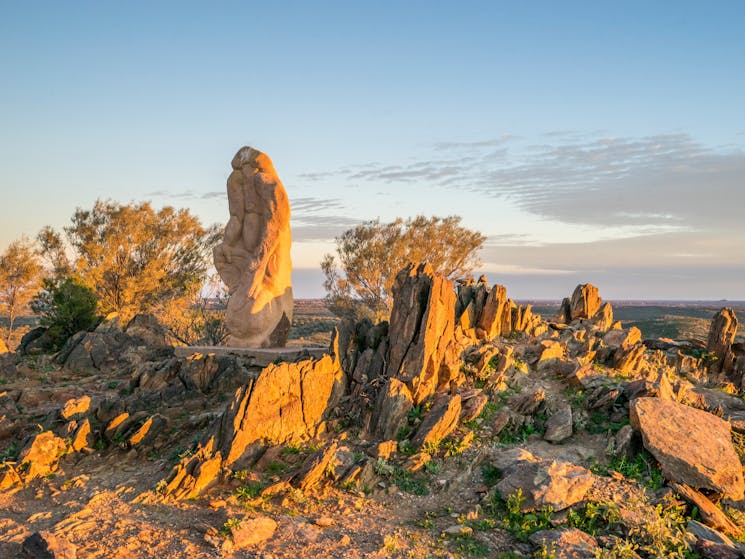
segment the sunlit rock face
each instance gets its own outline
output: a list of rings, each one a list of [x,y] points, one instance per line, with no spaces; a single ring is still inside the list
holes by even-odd
[[[242,147],[231,161],[233,170],[227,181],[228,202],[230,218],[225,230],[223,242],[214,249],[214,265],[230,292],[226,313],[226,323],[229,333],[226,345],[251,348],[268,347],[281,347],[285,345],[292,318],[293,308],[290,250],[291,242],[289,200],[269,156],[251,147]]]

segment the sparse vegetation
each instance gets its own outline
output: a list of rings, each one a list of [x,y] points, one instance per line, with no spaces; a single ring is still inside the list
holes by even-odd
[[[336,255],[326,254],[321,264],[325,279],[324,283],[330,308],[336,315],[357,317],[368,316],[379,320],[387,318],[392,304],[392,287],[396,274],[410,262],[428,262],[437,273],[450,277],[466,275],[477,263],[477,252],[486,239],[482,234],[460,226],[461,218],[456,216],[442,218],[418,216],[407,220],[399,219],[382,225],[379,220],[368,222],[347,231],[336,239]]]

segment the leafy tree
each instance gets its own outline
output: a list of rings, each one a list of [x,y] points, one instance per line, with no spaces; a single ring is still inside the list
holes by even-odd
[[[97,200],[91,210],[77,209],[72,218],[72,225],[64,229],[75,254],[73,266],[82,283],[94,290],[99,299],[100,310],[105,313],[116,311],[124,322],[139,312],[151,312],[175,301],[188,301],[200,289],[211,259],[212,249],[219,235],[216,227],[204,228],[197,218],[184,209],[180,211],[168,206],[156,212],[148,202],[125,205],[115,202]]]
[[[436,272],[450,278],[467,274],[478,264],[477,253],[486,239],[481,233],[470,230],[460,225],[462,219],[457,216],[427,218],[422,215],[404,220],[400,218],[390,223],[382,223],[378,220],[371,221],[348,230],[336,239],[336,257],[328,253],[320,265],[325,276],[324,286],[327,292],[327,299],[333,312],[341,316],[369,316],[377,320],[388,316],[392,302],[392,287],[396,274],[410,262],[428,261]]]
[[[37,242],[39,246],[38,252],[45,261],[49,268],[53,277],[60,278],[70,273],[70,262],[65,249],[65,245],[63,240],[59,233],[49,226],[44,226],[37,236]]]
[[[32,242],[24,237],[11,243],[0,257],[0,307],[8,317],[8,328],[6,343],[10,347],[14,324],[18,314],[31,299],[38,289],[42,268]]]
[[[59,350],[69,337],[82,330],[89,330],[96,326],[99,320],[97,309],[98,298],[93,290],[81,284],[72,277],[62,278],[44,278],[43,287],[31,303],[32,310],[41,316],[41,324],[47,327],[46,337],[49,341],[49,350]]]

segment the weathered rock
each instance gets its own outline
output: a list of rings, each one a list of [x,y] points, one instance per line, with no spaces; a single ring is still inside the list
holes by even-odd
[[[641,342],[626,349],[618,348],[614,351],[613,358],[613,367],[618,370],[621,375],[628,377],[632,377],[641,371],[644,361],[645,347]]]
[[[66,451],[66,445],[63,439],[57,436],[51,431],[45,431],[34,436],[32,440],[27,444],[21,452],[18,458],[18,462],[22,465],[28,464],[25,475],[27,480],[29,480],[46,475],[46,474],[56,470],[59,459]]]
[[[404,383],[395,378],[390,378],[378,396],[372,418],[371,429],[373,436],[381,440],[395,439],[400,429],[404,427],[407,421],[407,416],[413,405],[413,400],[410,392]]]
[[[728,547],[732,549],[735,547],[731,539],[722,533],[695,520],[692,519],[687,522],[687,530],[700,540],[705,540]]]
[[[596,315],[600,308],[602,300],[598,295],[598,289],[593,284],[581,284],[576,287],[571,297],[570,304],[570,316],[571,320],[584,319],[591,319]]]
[[[613,347],[620,347],[624,349],[628,349],[642,341],[642,332],[636,327],[632,327],[628,329],[618,329],[612,330],[605,334],[602,341],[607,345]]]
[[[694,545],[693,550],[704,559],[743,559],[745,556],[739,549],[723,544],[710,541],[706,539],[698,539]]]
[[[277,523],[269,517],[264,516],[252,518],[247,516],[242,519],[238,525],[230,528],[230,538],[232,545],[232,549],[238,550],[253,546],[273,537],[277,527]]]
[[[165,490],[167,494],[173,495],[176,499],[188,499],[196,497],[218,481],[222,467],[222,459],[219,451],[213,456],[207,456],[203,448],[196,455],[186,462],[178,464],[172,471],[167,481]]]
[[[717,359],[711,364],[710,369],[713,373],[725,370],[731,366],[733,357],[732,346],[736,335],[738,324],[736,314],[732,308],[726,307],[720,310],[714,317],[711,324],[707,342],[707,350],[715,355]]]
[[[489,397],[484,394],[479,393],[469,397],[467,399],[462,395],[463,400],[460,418],[460,422],[463,423],[476,419],[481,413],[486,405],[489,401]]]
[[[68,400],[63,406],[60,411],[60,415],[64,421],[72,420],[89,412],[91,407],[91,398],[88,396],[83,396],[81,397]]]
[[[549,416],[546,422],[546,429],[544,435],[544,439],[550,442],[559,443],[570,437],[573,433],[573,423],[571,406],[567,404],[561,407]]]
[[[600,331],[608,331],[614,326],[614,319],[613,310],[610,302],[605,301],[600,308],[598,312],[593,319],[593,322]]]
[[[294,363],[269,364],[256,378],[237,390],[234,397],[203,439],[194,456],[177,465],[168,477],[166,491],[178,498],[192,498],[216,481],[222,467],[229,467],[260,444],[278,444],[301,441],[319,433],[325,416],[336,404],[341,394],[344,376],[339,364],[337,351],[320,359],[310,359]]]
[[[303,491],[315,489],[327,472],[331,469],[336,458],[337,447],[337,443],[333,442],[328,446],[315,452],[306,459],[298,473],[294,475],[290,482],[295,487]]]
[[[63,538],[47,531],[35,532],[23,541],[22,548],[23,557],[29,559],[76,559],[77,555],[77,549],[75,545]]]
[[[215,450],[220,450],[228,466],[239,459],[249,445],[257,440],[275,444],[296,442],[315,435],[326,411],[334,406],[339,395],[335,390],[342,381],[343,376],[338,361],[327,355],[317,360],[311,359],[293,363],[283,363],[270,365],[264,369],[256,379],[238,390],[220,419],[218,429],[211,437]]]
[[[673,401],[642,397],[631,401],[630,414],[632,426],[641,432],[645,448],[656,457],[666,479],[695,487],[717,492],[736,500],[742,499],[745,488],[741,464],[732,444],[729,423],[709,413],[686,406]]]
[[[71,443],[72,449],[76,452],[78,452],[85,448],[93,448],[95,441],[95,437],[91,431],[90,421],[85,418],[77,427],[71,439]]]
[[[141,344],[156,347],[165,347],[170,346],[167,333],[164,327],[160,324],[155,316],[151,314],[136,314],[129,322],[124,329],[124,333],[126,334]]]
[[[556,511],[565,509],[583,500],[594,481],[594,476],[588,469],[566,462],[546,461],[532,462],[522,461],[508,470],[505,476],[496,486],[503,499],[507,499],[510,495],[521,489],[524,500],[521,504],[521,511],[526,512],[533,511],[549,505]]]
[[[230,217],[225,229],[223,241],[214,250],[214,266],[229,289],[230,295],[226,311],[226,325],[230,333],[227,345],[242,347],[280,347],[285,345],[293,314],[290,249],[291,243],[290,220],[290,207],[286,192],[270,158],[265,154],[251,147],[242,147],[231,161],[233,170],[227,181],[228,202]]]
[[[511,323],[511,312],[506,293],[506,288],[501,285],[494,285],[488,294],[479,321],[479,326],[486,334],[486,339],[490,340],[503,334],[508,315]]]
[[[727,535],[736,536],[740,535],[741,529],[736,525],[715,505],[704,495],[688,486],[681,484],[673,483],[671,485],[672,489],[692,505],[697,508],[703,522],[708,526]]]
[[[152,443],[152,442],[163,430],[166,427],[167,423],[166,419],[160,414],[156,414],[148,418],[134,433],[128,436],[127,443],[131,446],[140,446]]]
[[[41,352],[45,344],[42,339],[47,331],[47,327],[37,327],[30,330],[23,335],[17,348],[17,352],[22,355],[28,355]],[[38,340],[42,343],[37,343]]]
[[[416,404],[433,394],[438,388],[445,387],[459,372],[454,341],[454,316],[455,296],[452,283],[444,277],[435,275],[430,264],[410,265],[397,274],[393,288],[393,304],[389,332],[390,342],[387,372],[388,376],[397,378],[407,385]]]
[[[584,532],[575,528],[564,528],[556,530],[541,530],[530,535],[529,540],[533,545],[538,547],[543,546],[553,559],[593,559],[598,548],[595,538]]]
[[[439,397],[431,409],[424,418],[415,435],[412,440],[412,445],[416,448],[420,449],[428,445],[435,445],[454,431],[457,426],[461,410],[461,399],[460,395],[450,396],[444,395]]]

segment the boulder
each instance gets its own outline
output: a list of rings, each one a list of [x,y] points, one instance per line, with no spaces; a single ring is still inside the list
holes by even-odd
[[[335,405],[339,394],[337,388],[341,384],[343,375],[338,362],[328,354],[320,359],[310,359],[294,363],[271,364],[264,369],[255,380],[238,389],[219,420],[217,428],[210,437],[213,448],[221,451],[228,466],[239,459],[250,444],[259,441],[275,444],[296,442],[315,435],[327,411]]]
[[[60,411],[60,415],[63,420],[67,421],[71,419],[76,419],[85,414],[91,412],[91,398],[88,396],[81,396],[81,397],[68,400],[63,406]]]
[[[415,435],[412,440],[412,445],[418,449],[431,445],[436,445],[456,429],[461,411],[461,395],[450,396],[444,395],[439,397],[431,409],[424,418]]]
[[[391,378],[386,383],[377,398],[372,418],[371,431],[374,437],[380,440],[388,440],[395,439],[400,429],[406,425],[408,414],[413,406],[413,400],[411,394],[405,384],[397,379]]]
[[[607,331],[614,327],[614,318],[612,306],[609,301],[607,302],[603,303],[595,317],[593,318],[593,322],[600,331]]]
[[[521,461],[507,470],[505,477],[495,486],[504,500],[519,490],[522,492],[523,500],[520,507],[523,512],[530,512],[549,505],[556,511],[563,510],[583,500],[594,481],[595,477],[589,470],[568,462],[562,462],[542,460],[537,462]]]
[[[569,303],[571,320],[586,319],[592,319],[600,309],[602,300],[598,295],[598,288],[593,285],[589,284],[581,284],[576,287],[572,295]]]
[[[603,341],[607,346],[614,347],[619,347],[624,349],[628,349],[633,346],[642,341],[642,332],[636,327],[632,327],[627,329],[615,329],[610,331],[603,336]]]
[[[253,546],[273,537],[277,527],[277,523],[272,518],[265,516],[255,517],[253,518],[246,516],[235,526],[230,528],[230,540],[232,544],[230,547],[237,550]]]
[[[544,439],[553,443],[559,443],[570,437],[573,433],[573,419],[571,406],[567,404],[562,406],[550,415],[546,422],[546,429],[544,435]]]
[[[506,323],[511,323],[511,310],[506,293],[506,288],[501,285],[494,285],[488,294],[479,321],[479,327],[485,331],[487,341],[506,334],[505,330],[510,330],[511,324],[505,328]]]
[[[416,404],[435,393],[440,388],[447,387],[449,382],[460,372],[454,340],[455,295],[452,282],[441,276],[435,275],[430,264],[411,264],[397,274],[393,288],[393,303],[389,331],[390,344],[387,363],[387,377],[399,379],[407,385]]]
[[[65,454],[67,448],[64,440],[57,436],[51,431],[45,431],[34,436],[32,440],[24,447],[17,460],[20,465],[28,464],[26,471],[26,479],[29,480],[46,475],[56,469],[60,457]]]
[[[27,559],[76,559],[77,555],[77,550],[75,545],[63,538],[47,531],[35,532],[29,536],[23,541],[22,548],[23,557]]]
[[[342,393],[344,376],[338,359],[338,351],[333,351],[334,357],[328,354],[319,359],[310,359],[292,363],[271,364],[247,384],[237,389],[233,398],[202,440],[195,454],[176,466],[167,479],[166,492],[177,498],[191,498],[198,495],[217,480],[222,467],[229,467],[264,444],[278,444],[302,441],[318,434],[327,413],[336,406]]]
[[[336,459],[337,447],[337,443],[333,442],[325,448],[319,450],[312,454],[306,459],[301,468],[293,477],[290,482],[294,487],[304,491],[315,489],[328,471],[332,469]]]
[[[673,401],[656,398],[641,397],[631,401],[630,416],[632,426],[641,432],[644,446],[659,462],[666,479],[694,487],[720,493],[734,500],[741,500],[745,491],[741,464],[732,443],[730,424],[715,415]]]

